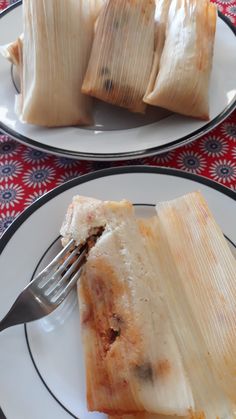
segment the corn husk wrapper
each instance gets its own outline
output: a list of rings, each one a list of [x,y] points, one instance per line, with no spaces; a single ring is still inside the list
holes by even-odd
[[[218,418],[235,418],[235,409],[236,331],[235,327],[236,269],[236,262],[220,229],[217,225],[204,199],[200,193],[193,193],[179,199],[157,205],[157,220],[150,225],[156,246],[153,260],[158,258],[158,267],[162,273],[160,277],[162,290],[165,295],[172,326],[192,388],[197,414],[207,419]]]
[[[148,85],[152,66],[154,46],[155,24],[154,25],[155,0],[109,0],[103,9],[99,17],[97,24],[94,42],[88,68],[82,88],[83,93],[96,97],[106,102],[126,108],[134,112],[144,112],[145,106],[142,100]]]
[[[164,414],[184,414],[194,406],[190,387],[184,371],[180,354],[173,335],[160,292],[157,287],[156,274],[153,270],[138,227],[132,205],[125,200],[119,203],[103,202],[79,197],[74,199],[69,209],[61,231],[66,243],[72,236],[79,244],[97,227],[103,226],[104,232],[90,251],[83,273],[78,285],[82,331],[85,356],[87,388],[87,402],[89,410],[105,412],[111,414],[133,412],[160,412]]]
[[[153,91],[145,97],[144,101],[152,105],[163,107],[171,111],[205,120],[209,119],[209,100],[208,96],[210,77],[211,73],[217,13],[216,6],[208,0],[172,0],[169,12],[165,44],[160,63],[160,68]]]
[[[92,13],[95,19],[95,21],[98,17],[100,12],[101,12],[102,8],[105,4],[107,0],[89,0],[90,2]]]
[[[22,121],[33,124],[51,127],[60,126],[89,124],[92,122],[91,103],[88,97],[84,96],[81,92],[82,83],[87,66],[93,38],[94,22],[97,15],[97,2],[85,0],[67,0],[66,8],[64,0],[25,0],[23,6],[23,24],[24,28],[23,61],[22,96],[18,100],[18,109]]]
[[[166,29],[169,9],[171,0],[156,0],[155,23],[155,47],[153,63],[149,81],[147,89],[144,98],[148,97],[149,94],[153,91],[158,72],[159,72],[160,62],[164,46],[166,34]]]
[[[20,72],[19,67],[20,63],[20,59],[18,45],[18,39],[16,39],[16,40],[12,42],[5,45],[0,46],[0,54],[9,61],[17,67],[17,70],[19,74]],[[23,35],[22,33],[19,37],[20,40],[23,41]]]

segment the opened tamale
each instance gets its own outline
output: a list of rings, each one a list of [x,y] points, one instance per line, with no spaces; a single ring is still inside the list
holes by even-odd
[[[162,419],[180,416],[184,419],[235,419],[235,358],[235,334],[236,262],[221,231],[201,194],[196,192],[171,201],[158,203],[156,217],[138,220],[135,215],[133,206],[127,201],[113,202],[81,197],[75,197],[70,205],[61,230],[64,245],[72,238],[82,245],[91,237],[97,236],[89,248],[87,260],[78,285],[78,292],[86,369],[88,410],[108,413],[111,419]]]
[[[86,264],[78,286],[82,333],[85,357],[87,386],[87,402],[89,410],[105,412],[111,414],[133,412],[148,412],[185,415],[193,405],[192,394],[184,371],[180,354],[173,335],[156,279],[157,272],[153,271],[135,216],[133,207],[128,201],[114,202],[103,202],[87,198],[75,197],[69,209],[61,232],[65,242],[71,238],[82,244],[91,234],[96,234],[96,228],[104,228],[103,232],[89,252]]]

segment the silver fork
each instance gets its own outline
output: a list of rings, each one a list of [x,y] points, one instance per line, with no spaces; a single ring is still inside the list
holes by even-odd
[[[59,253],[23,290],[15,301],[8,313],[0,322],[0,331],[1,331],[11,326],[28,322],[39,319],[49,314],[57,308],[64,300],[75,285],[81,274],[82,267],[86,259],[86,254],[87,250],[85,245],[81,250],[76,246],[74,240],[71,240]],[[63,258],[70,252],[69,256],[64,261]]]

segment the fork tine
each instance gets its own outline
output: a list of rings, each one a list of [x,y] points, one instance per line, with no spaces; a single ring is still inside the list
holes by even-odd
[[[84,249],[69,268],[62,277],[58,280],[57,279],[60,274],[65,270],[68,265],[68,262],[65,266],[63,270],[59,268],[54,275],[54,279],[52,284],[51,285],[45,293],[46,296],[49,297],[53,298],[54,295],[60,291],[61,287],[64,287],[66,283],[74,272],[79,268],[84,259],[86,254],[86,250]]]
[[[64,261],[63,263],[56,267],[53,273],[50,271],[49,270],[50,277],[45,276],[39,283],[39,288],[43,290],[46,289],[50,288],[50,286],[52,286],[52,288],[55,281],[55,277],[58,277],[62,272],[66,270],[68,266],[73,259],[73,258],[77,256],[80,251],[78,247],[77,246]]]
[[[34,279],[32,282],[36,281],[36,279],[39,280],[43,275],[49,271],[50,271],[51,274],[51,269],[55,266],[60,262],[61,258],[65,256],[67,252],[69,252],[72,247],[74,247],[75,243],[73,239],[71,239],[68,243],[54,258]]]
[[[60,291],[58,295],[56,293],[54,296],[52,300],[53,303],[58,304],[65,299],[75,285],[79,278],[80,278],[83,267],[80,267],[80,268],[74,275],[70,280],[66,286],[62,291]]]
[[[77,246],[74,251],[67,257],[63,263],[64,264],[61,264],[56,272],[57,274],[61,274],[62,272],[66,270],[71,261],[73,261],[74,257],[78,257],[78,259],[81,259],[82,249],[79,249]],[[78,256],[79,254],[79,258]]]

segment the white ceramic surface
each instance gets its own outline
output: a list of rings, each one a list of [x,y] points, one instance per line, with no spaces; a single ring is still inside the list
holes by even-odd
[[[161,111],[154,107],[146,117],[132,114],[124,110],[112,107],[105,104],[97,103],[95,110],[95,126],[87,129],[77,127],[54,129],[46,129],[24,124],[18,121],[14,111],[14,103],[16,91],[12,82],[10,65],[4,58],[0,56],[0,127],[12,136],[22,142],[27,143],[34,147],[44,149],[50,152],[74,158],[88,158],[94,160],[117,160],[128,159],[155,154],[166,151],[192,140],[207,132],[225,118],[228,113],[233,109],[236,99],[236,42],[235,33],[222,19],[218,17],[217,26],[214,59],[210,90],[210,123],[200,121],[174,114],[155,123]],[[15,7],[13,4],[9,12],[1,15],[0,26],[0,44],[8,43],[16,38],[22,30],[22,5]]]
[[[0,259],[0,319],[6,313],[20,291],[30,280],[43,255],[56,239],[67,207],[74,194],[80,194],[105,199],[118,200],[126,197],[135,203],[153,204],[161,200],[171,199],[191,191],[198,190],[202,191],[223,231],[233,243],[236,243],[236,227],[235,223],[236,203],[232,191],[228,196],[220,191],[213,189],[214,183],[204,180],[205,184],[200,183],[201,178],[166,169],[142,168],[110,169],[80,178],[58,188],[36,202],[10,228],[0,241],[0,251],[2,251]],[[68,419],[72,417],[83,419],[100,419],[106,416],[95,413],[88,413],[86,409],[84,370],[80,334],[78,307],[75,294],[72,294],[63,306],[50,316],[27,326],[27,335],[32,356],[42,378],[38,374],[30,356],[23,326],[17,326],[3,331],[0,335],[0,406],[8,419]],[[149,216],[154,211],[151,207],[137,206],[137,212],[142,216]],[[58,249],[57,241],[41,262],[39,270]],[[50,394],[49,389],[58,400]],[[64,409],[58,402],[63,403]]]

